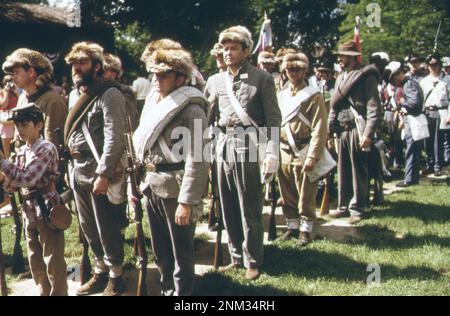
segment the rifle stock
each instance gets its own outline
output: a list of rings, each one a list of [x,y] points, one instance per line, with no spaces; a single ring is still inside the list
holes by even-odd
[[[135,214],[134,221],[136,225],[136,245],[138,257],[138,261],[137,266],[139,271],[138,275],[137,292],[137,296],[146,296],[147,294],[146,280],[148,259],[145,242],[145,237],[142,224],[143,216],[143,211],[141,201],[143,195],[139,188],[139,178],[136,164],[136,160],[134,156],[134,149],[132,141],[132,128],[130,116],[127,116],[128,128],[128,132],[125,136],[126,142],[126,153],[128,166],[126,170],[129,175],[131,187],[131,195],[139,200],[134,204]]]
[[[15,239],[13,255],[13,274],[17,275],[26,271],[24,262],[23,253],[21,245],[22,232],[23,228],[23,223],[20,215],[15,196],[12,192],[10,196],[11,205],[13,210],[14,224],[15,235]]]
[[[6,296],[8,295],[6,282],[5,267],[3,255],[2,243],[1,226],[1,222],[0,225],[0,295],[2,296]]]
[[[61,193],[61,197],[64,203],[67,204],[71,212],[76,214],[78,222],[78,228],[79,242],[82,246],[81,262],[80,267],[80,282],[82,286],[87,283],[91,277],[92,273],[92,269],[90,261],[89,252],[89,245],[87,241],[81,228],[78,211],[73,212],[71,203],[74,199],[72,189],[70,188],[69,181],[64,181],[66,186],[66,190]],[[64,171],[65,175],[69,176],[69,168],[68,163],[70,158],[67,153],[64,144],[64,140],[61,129],[57,128],[54,131],[60,141],[59,144],[58,150],[61,169]],[[63,180],[65,179],[64,175],[60,176]]]
[[[331,182],[332,180],[330,175],[328,175],[325,179],[325,186],[320,210],[320,214],[321,216],[325,216],[329,215],[330,209],[330,188]]]

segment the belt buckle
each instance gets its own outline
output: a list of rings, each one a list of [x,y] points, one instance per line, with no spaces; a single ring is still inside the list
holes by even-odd
[[[228,126],[224,129],[226,130],[226,134],[230,136],[231,134],[231,136],[235,134],[235,127],[233,126]]]
[[[76,160],[80,160],[82,157],[82,155],[80,151],[75,150],[70,152],[72,158]]]
[[[151,164],[147,164],[146,167],[146,171],[149,172],[156,172],[157,168],[156,165],[149,163]]]

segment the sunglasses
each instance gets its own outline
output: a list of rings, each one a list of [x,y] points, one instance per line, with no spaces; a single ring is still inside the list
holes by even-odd
[[[304,68],[298,67],[292,67],[285,69],[288,71],[286,72],[295,73],[300,72],[305,70]]]

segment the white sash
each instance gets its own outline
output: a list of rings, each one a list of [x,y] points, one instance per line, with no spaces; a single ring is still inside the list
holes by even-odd
[[[309,145],[301,150],[297,147],[294,136],[289,125],[289,120],[296,116],[306,125],[311,128],[313,123],[300,112],[301,104],[309,99],[317,93],[314,88],[306,90],[306,88],[294,97],[290,97],[291,104],[287,103],[286,92],[289,97],[288,91],[281,92],[282,97],[284,93],[284,98],[280,104],[282,109],[288,109],[288,112],[282,110],[284,128],[286,132],[289,144],[296,157],[304,162],[308,157]],[[329,173],[333,169],[336,167],[336,163],[327,149],[328,148],[324,148],[322,155],[313,171],[308,173],[307,175],[311,183],[317,181],[321,178]],[[290,119],[285,123],[286,117],[290,117]],[[304,90],[305,93],[301,94]],[[299,97],[300,93],[302,97]],[[300,103],[293,103],[298,102]]]
[[[318,93],[320,93],[319,89],[312,87],[306,87],[299,92],[294,97],[289,94],[289,90],[286,89],[279,93],[279,99],[280,109],[282,113],[283,120],[282,121],[282,126],[286,125],[291,119],[297,115],[300,116],[300,109],[302,104]],[[311,126],[311,122],[307,125]]]
[[[158,103],[147,104],[146,107],[152,107],[145,110],[145,117],[141,117],[141,122],[133,137],[133,141],[136,147],[136,154],[139,160],[144,161],[145,152],[151,149],[158,140],[165,127],[170,123],[175,116],[179,113],[190,103],[206,104],[207,101],[201,92],[193,87],[183,86],[172,93]]]

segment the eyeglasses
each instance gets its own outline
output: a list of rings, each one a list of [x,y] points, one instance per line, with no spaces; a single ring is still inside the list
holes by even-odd
[[[287,71],[287,72],[291,73],[295,73],[300,72],[305,70],[304,68],[298,67],[291,67],[286,69]]]

